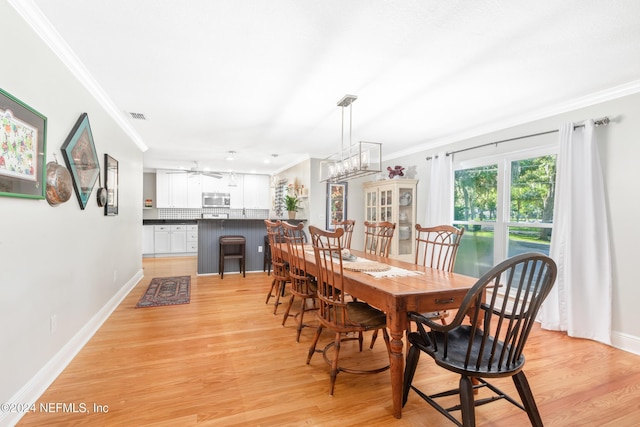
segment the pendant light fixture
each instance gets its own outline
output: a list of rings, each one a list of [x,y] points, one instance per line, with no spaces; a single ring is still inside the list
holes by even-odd
[[[320,162],[320,181],[327,182],[336,182],[345,181],[381,172],[381,143],[361,141],[352,144],[352,104],[358,97],[354,95],[345,95],[337,104],[341,109],[342,116],[341,143],[340,151],[325,159]],[[348,141],[345,145],[345,110],[348,106],[349,112],[349,118]]]

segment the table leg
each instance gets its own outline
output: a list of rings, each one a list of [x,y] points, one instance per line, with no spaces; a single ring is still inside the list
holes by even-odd
[[[392,315],[388,314],[387,318],[387,322],[390,332],[390,347],[391,351],[390,356],[390,366],[393,412],[395,418],[401,418],[402,408],[402,396],[403,388],[404,368],[403,343],[402,339],[404,334],[405,322],[400,321],[401,315]]]

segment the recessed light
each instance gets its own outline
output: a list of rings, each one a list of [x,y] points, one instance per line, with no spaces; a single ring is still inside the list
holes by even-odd
[[[237,153],[234,151],[230,151],[227,153],[229,153],[225,159],[228,161],[233,161],[234,159],[234,155]]]

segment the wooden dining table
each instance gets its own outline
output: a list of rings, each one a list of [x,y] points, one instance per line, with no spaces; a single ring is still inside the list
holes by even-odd
[[[402,401],[404,362],[404,346],[403,339],[409,324],[407,313],[411,311],[422,312],[438,311],[458,308],[467,292],[477,282],[476,278],[454,273],[445,272],[403,261],[366,254],[361,251],[351,250],[352,255],[407,270],[419,272],[419,274],[376,278],[365,272],[344,270],[344,280],[345,292],[385,312],[387,317],[387,325],[390,335],[390,367],[393,414],[397,419],[402,417]],[[312,247],[305,250],[305,257],[309,274],[316,275],[317,269]],[[348,267],[349,261],[343,261],[343,266]]]

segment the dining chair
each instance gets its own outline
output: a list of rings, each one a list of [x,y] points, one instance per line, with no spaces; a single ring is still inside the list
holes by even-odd
[[[288,305],[283,317],[282,325],[284,326],[288,317],[293,317],[297,319],[297,330],[296,341],[299,342],[302,329],[311,325],[304,323],[304,316],[306,312],[318,310],[316,302],[317,290],[317,283],[314,277],[308,274],[305,252],[306,235],[304,232],[304,224],[301,222],[295,225],[286,222],[282,222],[284,234],[284,238],[287,244],[289,267],[288,271],[291,284],[290,288],[291,294]],[[290,314],[292,306],[296,297],[300,298],[300,311],[294,315]]]
[[[366,253],[379,256],[388,257],[395,229],[396,224],[388,221],[376,222],[364,221],[365,233],[365,245],[364,249]],[[370,348],[372,349],[379,333],[375,330],[371,338]]]
[[[465,230],[464,228],[458,228],[448,225],[442,225],[431,227],[423,227],[419,224],[415,224],[416,238],[415,264],[424,266],[447,272],[452,272],[454,267],[460,243]],[[421,314],[426,317],[437,318],[444,322],[444,318],[448,316],[448,311],[439,311]]]
[[[540,307],[554,284],[557,273],[556,263],[550,258],[540,253],[525,253],[510,258],[497,265],[478,280],[465,296],[457,313],[451,323],[446,325],[416,313],[410,313],[411,320],[417,323],[419,331],[410,333],[408,337],[410,347],[407,355],[403,391],[403,407],[407,401],[409,392],[412,388],[420,397],[458,426],[475,426],[475,407],[501,399],[506,400],[526,412],[533,426],[542,426],[542,420],[523,369],[525,361],[523,351]],[[431,356],[439,367],[460,375],[459,386],[452,390],[429,395],[412,384],[421,352]],[[511,377],[519,394],[521,403],[508,395],[486,379]],[[444,407],[436,400],[442,397],[459,395],[460,405]],[[461,422],[450,413],[461,410]],[[480,389],[488,389],[487,393],[480,395]]]
[[[396,225],[397,224],[388,221],[376,222],[364,221],[365,233],[365,240],[364,251],[369,254],[386,257],[388,257]]]
[[[271,297],[275,297],[274,310],[274,315],[276,314],[278,306],[280,303],[280,298],[285,292],[287,282],[290,281],[288,270],[288,264],[286,254],[282,246],[286,244],[284,239],[282,222],[279,220],[274,221],[264,220],[269,238],[269,245],[271,253],[271,261],[273,272],[273,277],[271,286],[266,299],[266,304],[268,304]]]
[[[341,244],[343,249],[350,249],[351,247],[352,234],[355,226],[355,220],[351,220],[347,219],[348,220],[338,221],[335,220],[331,223],[337,228],[342,228],[344,231]]]
[[[344,282],[341,241],[344,231],[341,227],[333,231],[322,230],[313,226],[309,226],[311,238],[317,269],[317,282],[318,288],[317,297],[319,306],[318,317],[319,324],[308,353],[307,364],[309,364],[313,355],[317,352],[322,353],[325,361],[331,366],[330,373],[330,395],[333,395],[336,378],[339,372],[359,374],[382,372],[389,369],[390,365],[369,369],[359,369],[340,366],[339,357],[342,342],[350,340],[359,340],[359,350],[362,351],[362,343],[361,334],[366,331],[382,329],[388,353],[390,353],[389,335],[386,329],[386,314],[362,301],[352,301],[347,295]],[[330,343],[322,350],[316,350],[317,344],[324,328],[334,331],[334,341]],[[329,359],[328,352],[332,347],[334,350],[333,359]]]

